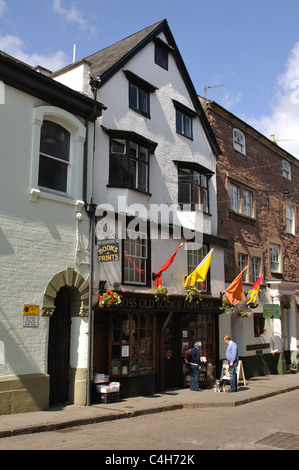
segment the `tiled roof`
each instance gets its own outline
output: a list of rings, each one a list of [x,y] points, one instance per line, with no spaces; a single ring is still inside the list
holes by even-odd
[[[143,41],[150,37],[155,30],[163,24],[164,20],[162,20],[154,24],[111,45],[85,58],[85,60],[91,64],[91,75],[94,77],[100,77],[117,64],[123,61],[138,47],[143,43]]]

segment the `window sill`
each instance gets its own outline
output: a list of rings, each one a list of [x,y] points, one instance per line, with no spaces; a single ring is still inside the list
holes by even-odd
[[[109,183],[109,184],[106,185],[108,189],[109,188],[116,188],[125,189],[129,190],[136,191],[145,195],[148,195],[150,198],[152,195],[153,194],[147,191],[136,188],[133,188],[128,186],[124,186],[122,185]]]
[[[76,206],[78,209],[82,209],[83,206],[84,208],[84,202],[80,200],[74,199],[67,195],[63,196],[55,193],[45,191],[40,189],[32,188],[31,189],[29,196],[29,200],[32,202],[36,202],[40,199],[49,200],[53,202],[60,203],[72,206]]]
[[[229,217],[230,217],[235,220],[238,220],[244,223],[245,222],[246,222],[251,225],[255,225],[256,223],[256,219],[252,217],[247,216],[241,213],[236,212],[230,209],[229,212]]]

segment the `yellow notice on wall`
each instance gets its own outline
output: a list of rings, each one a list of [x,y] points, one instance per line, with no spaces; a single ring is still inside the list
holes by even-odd
[[[38,325],[39,311],[39,305],[31,305],[27,304],[25,305],[24,306],[23,325],[25,327],[37,327]]]

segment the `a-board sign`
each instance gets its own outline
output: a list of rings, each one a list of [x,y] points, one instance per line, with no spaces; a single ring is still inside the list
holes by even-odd
[[[237,377],[237,385],[242,380],[244,385],[246,385],[246,381],[244,371],[243,364],[241,360],[239,360],[238,363],[236,371]],[[229,366],[227,359],[222,364],[221,373],[220,378],[221,380],[230,381],[230,377]]]

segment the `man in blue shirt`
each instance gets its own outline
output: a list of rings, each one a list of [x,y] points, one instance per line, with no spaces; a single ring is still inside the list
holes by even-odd
[[[227,345],[226,358],[229,364],[230,378],[230,389],[226,390],[226,392],[236,392],[237,390],[237,376],[236,371],[238,363],[238,350],[237,345],[236,343],[232,341],[230,337],[226,335],[223,339],[224,341]]]

